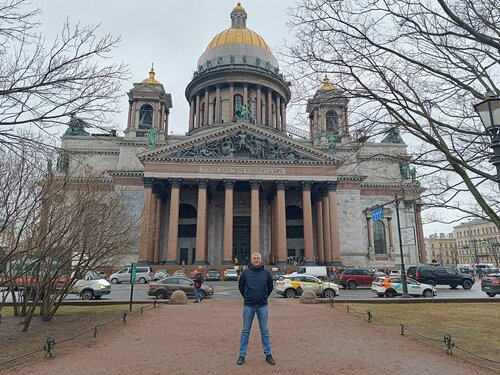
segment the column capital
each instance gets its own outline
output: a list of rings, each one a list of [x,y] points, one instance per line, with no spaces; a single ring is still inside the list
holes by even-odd
[[[276,189],[279,190],[285,190],[286,188],[287,181],[281,180],[276,180],[275,183]]]
[[[182,179],[174,178],[170,179],[169,178],[169,183],[171,188],[180,188],[182,185]]]
[[[153,188],[156,184],[156,179],[151,177],[144,177],[142,178],[143,182],[145,188]]]
[[[309,192],[312,188],[314,183],[311,181],[301,181],[302,192],[303,191],[305,191],[309,190]]]
[[[208,188],[209,180],[207,179],[197,179],[196,182],[198,189],[206,189]]]
[[[223,182],[224,188],[227,189],[233,189],[236,181],[232,179],[224,179]]]
[[[251,179],[253,180],[249,180],[250,187],[252,190],[255,189],[260,189],[262,186],[262,182],[263,181],[259,180]]]
[[[335,191],[337,190],[337,186],[338,182],[336,181],[327,181],[325,185],[325,187],[328,192],[331,191]]]

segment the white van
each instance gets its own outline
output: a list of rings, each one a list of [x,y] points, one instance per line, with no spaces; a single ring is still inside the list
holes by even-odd
[[[75,282],[71,288],[68,293],[71,294],[76,294],[80,296],[83,300],[100,299],[103,295],[107,295],[111,293],[111,285],[108,281],[104,279],[95,271],[87,271],[83,277]],[[74,278],[74,271],[71,277]]]
[[[299,274],[305,274],[309,275],[314,276],[322,280],[324,280],[328,279],[328,275],[327,268],[326,266],[301,266],[296,273]]]

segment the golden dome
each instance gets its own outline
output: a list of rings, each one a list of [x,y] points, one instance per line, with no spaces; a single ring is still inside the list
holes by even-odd
[[[234,44],[244,44],[257,46],[262,48],[271,53],[271,50],[267,44],[262,37],[255,32],[249,29],[245,28],[229,28],[216,35],[208,45],[207,50],[214,47],[223,45]]]
[[[326,91],[335,90],[336,88],[337,87],[331,84],[330,84],[329,80],[326,74],[323,80],[323,83],[319,89],[319,90]]]
[[[151,84],[160,84],[160,82],[155,79],[155,74],[153,66],[153,64],[149,73],[149,77],[140,82],[142,83]]]
[[[233,8],[232,13],[235,12],[242,12],[246,13],[245,9],[242,7],[240,2],[238,2],[236,6]]]

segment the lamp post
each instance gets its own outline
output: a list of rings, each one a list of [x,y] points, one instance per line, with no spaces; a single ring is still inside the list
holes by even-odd
[[[411,297],[408,292],[407,276],[406,273],[404,260],[403,249],[401,229],[400,221],[399,208],[399,204],[401,199],[396,196],[394,201],[395,205],[397,221],[398,228],[399,242],[400,251],[401,269],[401,275],[403,291],[401,298],[409,298]]]
[[[477,112],[491,139],[491,147],[493,151],[493,155],[490,160],[496,168],[497,174],[496,182],[500,185],[500,98],[490,91],[485,94],[484,100],[474,106],[475,111]]]

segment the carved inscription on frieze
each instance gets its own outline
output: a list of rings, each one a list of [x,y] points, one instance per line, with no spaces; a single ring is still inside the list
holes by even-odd
[[[285,168],[271,168],[249,167],[200,167],[200,172],[205,173],[218,173],[223,174],[223,173],[246,174],[272,174],[285,175]]]

